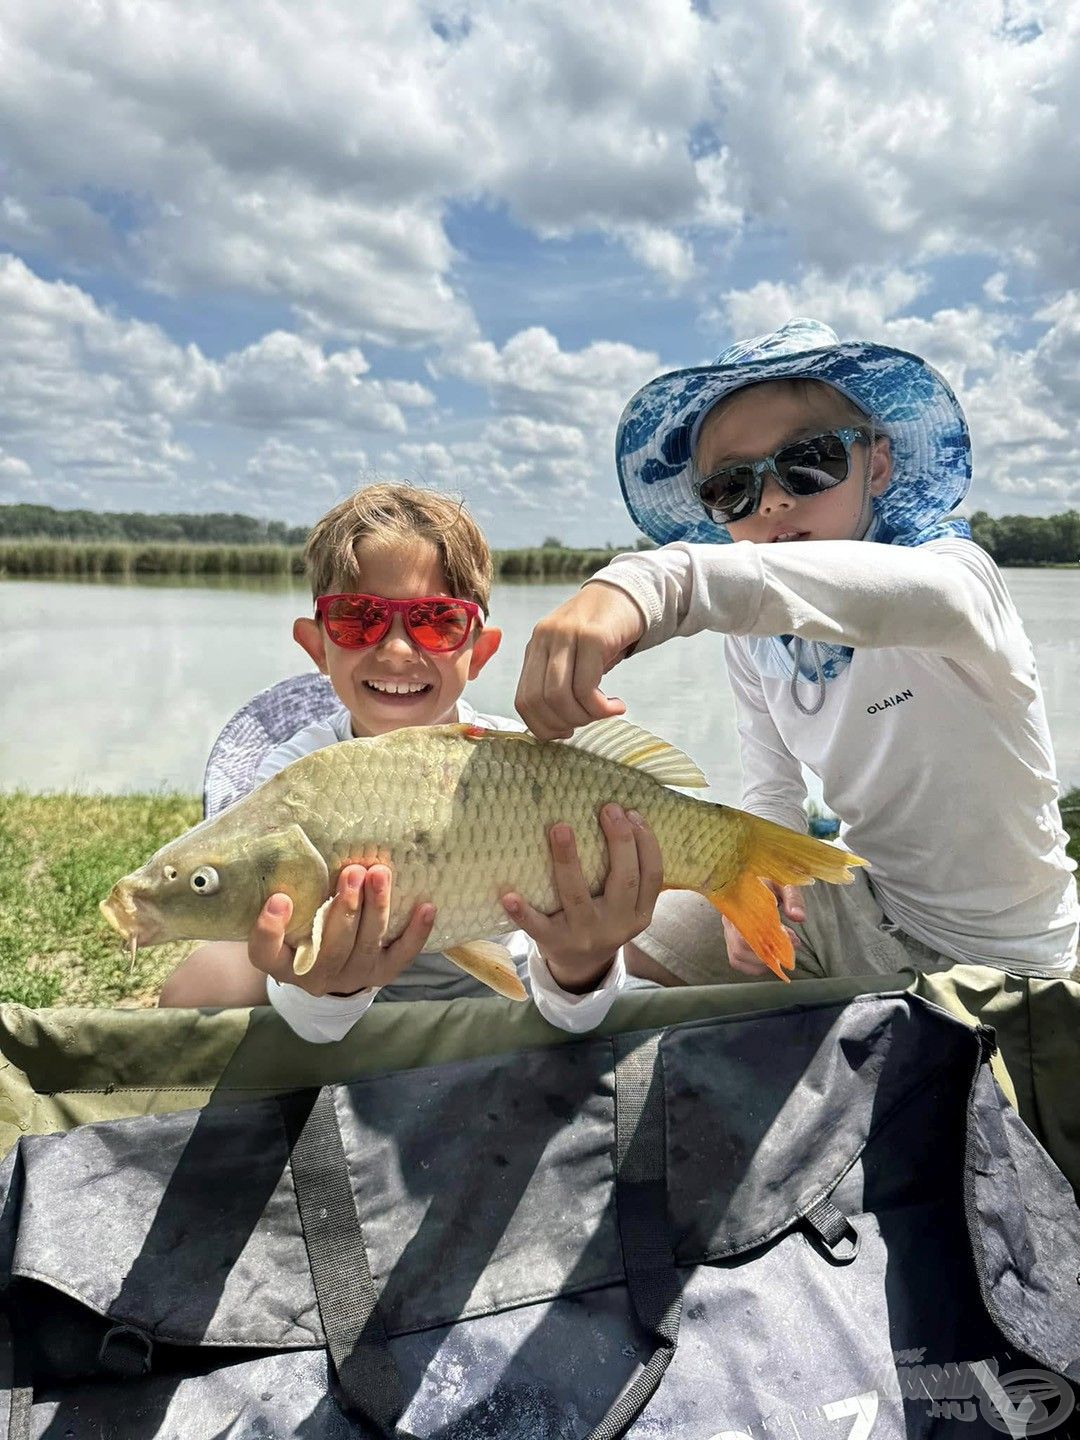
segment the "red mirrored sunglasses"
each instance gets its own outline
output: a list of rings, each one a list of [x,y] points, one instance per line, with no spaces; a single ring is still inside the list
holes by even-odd
[[[315,603],[316,614],[322,621],[326,634],[336,646],[348,649],[364,649],[379,643],[389,631],[395,614],[401,614],[406,631],[411,641],[420,648],[435,653],[448,653],[458,650],[466,643],[475,621],[482,623],[482,608],[475,602],[440,596],[421,597],[407,600],[395,600],[368,594],[346,593],[318,596]]]

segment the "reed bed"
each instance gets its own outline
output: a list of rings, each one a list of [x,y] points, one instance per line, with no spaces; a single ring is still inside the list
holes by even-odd
[[[145,576],[180,576],[295,577],[303,575],[302,546],[245,544],[225,545],[175,543],[91,542],[43,539],[0,540],[0,577],[31,578],[135,580]],[[495,575],[500,579],[554,580],[582,578],[592,574],[610,560],[615,550],[547,546],[494,552]]]
[[[286,576],[303,574],[302,548],[271,545],[213,545],[35,540],[0,541],[0,575],[11,578],[50,577],[63,579],[100,578],[128,580],[144,576]]]
[[[495,551],[493,557],[495,573],[499,579],[522,578],[544,580],[581,578],[592,574],[609,562],[620,551],[613,549],[577,549],[550,546],[518,550]]]

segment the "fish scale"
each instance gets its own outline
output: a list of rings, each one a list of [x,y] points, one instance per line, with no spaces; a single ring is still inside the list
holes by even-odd
[[[417,903],[431,901],[437,913],[429,948],[451,952],[514,928],[499,899],[510,889],[548,915],[559,908],[547,833],[557,821],[573,827],[584,878],[594,896],[604,888],[609,856],[598,813],[608,801],[641,813],[660,845],[665,887],[698,890],[737,926],[754,949],[779,975],[793,964],[791,946],[763,878],[779,884],[808,882],[817,877],[844,884],[859,857],[751,815],[685,794],[670,784],[703,785],[704,777],[683,754],[628,722],[613,719],[584,728],[572,742],[540,742],[531,736],[461,725],[406,729],[325,747],[295,762],[227,810],[164,847],[138,871],[118,882],[102,908],[111,924],[137,943],[152,944],[167,939],[244,939],[269,895],[281,890],[294,900],[289,940],[307,950],[302,969],[315,962],[322,927],[316,919],[345,864],[386,863],[394,872],[388,935],[400,933]]]

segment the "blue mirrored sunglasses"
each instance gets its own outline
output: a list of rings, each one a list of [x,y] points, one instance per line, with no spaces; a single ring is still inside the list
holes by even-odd
[[[750,517],[760,506],[766,472],[773,474],[781,487],[794,498],[814,495],[838,486],[849,475],[851,451],[855,443],[870,443],[871,433],[867,427],[843,427],[787,444],[774,453],[758,460],[741,462],[724,467],[700,481],[696,488],[699,499],[712,520],[723,525]]]

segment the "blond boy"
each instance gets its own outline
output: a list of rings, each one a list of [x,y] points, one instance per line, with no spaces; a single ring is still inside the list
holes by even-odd
[[[313,529],[304,552],[316,613],[295,619],[292,636],[334,687],[341,708],[325,720],[308,725],[265,757],[255,777],[256,784],[321,746],[410,726],[467,723],[498,729],[520,729],[519,722],[476,712],[462,693],[497,651],[502,633],[486,623],[493,567],[487,542],[460,503],[432,491],[383,483],[362,490],[333,508]],[[348,865],[340,872],[317,966],[303,978],[292,974],[292,951],[285,941],[292,904],[285,895],[270,896],[246,943],[213,942],[197,949],[169,976],[158,1003],[164,1006],[273,1005],[299,1035],[316,1042],[342,1038],[376,998],[443,998],[488,992],[441,955],[424,951],[436,916],[432,904],[418,904],[400,935],[387,934],[393,879],[392,867]],[[568,826],[552,826],[550,845],[561,911],[545,917],[508,892],[503,904],[521,929],[503,940],[538,1006],[552,1023],[573,1031],[590,1029],[601,1020],[626,978],[621,946],[647,924],[662,882],[659,848],[639,818],[611,805],[600,814],[610,853],[609,879],[601,896],[589,896]]]

